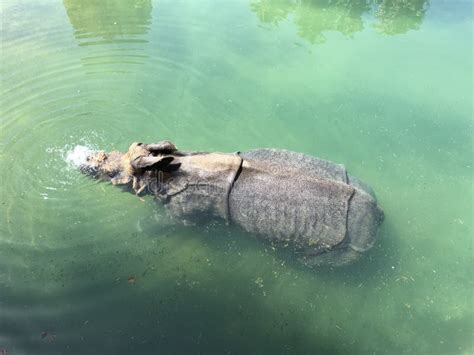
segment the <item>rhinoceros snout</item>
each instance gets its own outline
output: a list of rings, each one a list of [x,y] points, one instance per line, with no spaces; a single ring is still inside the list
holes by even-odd
[[[119,152],[115,152],[106,153],[102,151],[97,152],[92,152],[88,155],[85,158],[79,165],[79,168],[81,172],[89,176],[99,179],[108,181],[122,174],[123,172],[122,156],[123,154]]]
[[[79,169],[83,174],[94,177],[99,173],[99,166],[93,164],[86,161],[79,165]]]
[[[96,177],[104,167],[104,163],[107,158],[107,154],[101,151],[99,152],[93,152],[91,151],[79,162],[78,166],[80,171],[84,174],[88,175],[92,177]]]

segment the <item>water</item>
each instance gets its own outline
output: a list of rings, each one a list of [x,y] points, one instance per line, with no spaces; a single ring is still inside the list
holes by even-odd
[[[271,1],[29,0],[2,0],[1,94],[0,319],[0,348],[11,354],[178,354],[182,353],[257,354],[357,353],[362,354],[473,354],[473,237],[472,52],[472,5],[470,1],[409,0],[305,1]],[[259,147],[286,148],[345,164],[351,173],[372,184],[386,213],[380,243],[360,262],[348,268],[307,270],[282,251],[275,250],[237,229],[215,224],[203,229],[174,224],[151,198],[141,199],[80,175],[66,157],[81,159],[87,149],[126,149],[132,141],[154,142],[169,138],[184,150],[236,151]]]

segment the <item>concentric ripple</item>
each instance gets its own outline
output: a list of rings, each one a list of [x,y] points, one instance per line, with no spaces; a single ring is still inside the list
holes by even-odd
[[[472,13],[469,1],[401,0],[392,1],[260,0],[236,1],[178,0],[3,0],[1,4],[0,171],[0,347],[10,354],[125,354],[184,353],[418,353],[463,354],[472,349],[472,200],[472,129],[471,36]],[[91,150],[125,150],[132,141],[151,142],[170,138],[182,149],[230,151],[272,147],[295,150],[346,164],[351,173],[372,184],[387,215],[380,243],[362,263],[344,270],[305,270],[284,255],[239,230],[217,224],[206,228],[181,226],[168,218],[160,204],[82,175],[76,165]]]
[[[170,226],[161,209],[149,206],[130,194],[112,193],[113,187],[84,177],[71,161],[84,154],[86,149],[126,149],[132,140],[157,140],[175,135],[176,128],[183,124],[182,118],[174,115],[172,107],[189,98],[183,96],[182,84],[197,85],[203,80],[202,68],[196,64],[183,35],[171,33],[184,27],[178,16],[171,15],[152,26],[158,13],[150,0],[119,1],[71,0],[22,3],[13,0],[2,3],[2,56],[0,97],[1,201],[0,212],[1,238],[0,267],[7,269],[7,278],[0,281],[6,287],[15,281],[13,277],[32,266],[25,259],[37,253],[56,257],[62,253],[74,253],[97,244],[100,237],[104,243],[121,231],[121,235],[151,232],[160,236],[160,226]],[[13,255],[6,259],[5,252]]]

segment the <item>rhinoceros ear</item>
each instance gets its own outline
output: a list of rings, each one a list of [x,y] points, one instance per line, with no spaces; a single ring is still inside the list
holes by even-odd
[[[164,170],[174,159],[174,157],[168,156],[148,156],[144,157],[140,157],[132,162],[130,163],[134,169],[157,170]]]
[[[145,143],[144,148],[153,153],[160,154],[170,154],[177,151],[177,147],[171,142],[167,140],[156,143],[150,144],[146,144]]]

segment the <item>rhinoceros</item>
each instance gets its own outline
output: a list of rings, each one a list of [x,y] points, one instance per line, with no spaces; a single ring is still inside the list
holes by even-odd
[[[297,259],[307,266],[324,265],[344,265],[356,260],[374,245],[379,227],[383,221],[384,215],[371,188],[360,180],[348,174],[344,166],[300,153],[276,149],[257,149],[244,152],[226,153],[190,151],[180,151],[170,140],[152,144],[133,143],[126,153],[114,151],[108,153],[101,151],[91,152],[80,166],[81,172],[99,179],[109,181],[115,185],[121,185],[136,194],[152,194],[165,205],[172,216],[184,221],[206,222],[217,218],[239,226],[249,233],[270,241],[274,245],[291,246]]]

